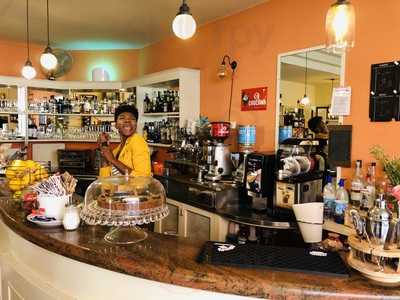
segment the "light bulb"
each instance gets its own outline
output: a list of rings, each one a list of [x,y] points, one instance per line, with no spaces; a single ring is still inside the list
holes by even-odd
[[[192,37],[195,34],[196,30],[196,23],[192,15],[186,13],[184,14],[179,14],[174,18],[172,26],[174,34],[178,37],[182,39],[188,39]]]
[[[326,21],[327,47],[335,52],[340,52],[351,47],[354,47],[355,41],[355,13],[353,5],[349,1],[345,0],[340,0],[333,4],[327,12]]]
[[[46,47],[40,58],[40,60],[41,66],[47,70],[54,70],[56,67],[58,62],[56,57],[52,52],[51,48],[50,47]]]
[[[218,74],[217,72],[218,77],[222,79],[223,78],[227,76],[227,69],[225,63],[224,63],[222,64],[221,64],[218,70]]]
[[[305,94],[304,96],[300,101],[301,104],[304,105],[308,105],[310,104],[310,100],[308,96]]]
[[[29,80],[33,79],[36,75],[36,71],[33,67],[30,61],[27,61],[22,69],[21,73],[23,77]]]

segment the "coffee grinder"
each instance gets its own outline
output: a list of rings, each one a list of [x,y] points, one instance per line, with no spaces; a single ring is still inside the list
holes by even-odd
[[[247,154],[247,157],[245,167],[245,183],[244,187],[246,196],[244,200],[246,205],[250,205],[254,210],[261,211],[265,211],[268,209],[273,209],[274,200],[273,200],[275,179],[276,157],[275,152],[254,152]]]
[[[222,177],[227,177],[231,176],[232,170],[232,163],[230,155],[229,145],[222,143],[229,136],[230,132],[230,122],[212,122],[211,127],[210,134],[213,141],[207,145],[207,153],[206,155],[207,159],[208,171],[204,178],[211,181],[218,181],[222,179]]]

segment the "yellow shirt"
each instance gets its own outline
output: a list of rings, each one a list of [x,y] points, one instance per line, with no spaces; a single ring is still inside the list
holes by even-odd
[[[145,140],[139,134],[135,133],[126,140],[125,145],[122,149],[118,158],[118,160],[127,166],[133,170],[130,175],[135,176],[151,176],[151,169],[150,154],[148,146]],[[111,166],[100,168],[99,177],[106,177],[111,176]],[[121,144],[113,150],[114,156],[120,151]]]

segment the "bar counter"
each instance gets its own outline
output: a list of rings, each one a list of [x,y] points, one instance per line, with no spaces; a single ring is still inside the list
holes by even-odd
[[[400,299],[400,289],[391,287],[382,287],[375,285],[354,271],[348,279],[255,269],[247,269],[200,264],[195,261],[204,242],[151,233],[145,241],[127,246],[118,246],[107,243],[103,239],[108,227],[82,225],[77,231],[64,231],[62,227],[50,228],[42,228],[26,221],[26,215],[13,200],[2,198],[0,202],[0,211],[2,222],[0,229],[0,254],[3,300],[5,291],[5,274],[14,260],[18,276],[30,278],[41,288],[54,296],[46,299],[110,299],[106,291],[113,295],[112,299],[119,299],[128,295],[136,299],[152,299],[169,296],[173,299],[243,299],[239,296],[272,299]],[[89,285],[97,291],[97,295],[90,294]],[[27,299],[46,298],[32,296]],[[32,255],[41,250],[41,254]],[[81,278],[87,276],[92,278]]]

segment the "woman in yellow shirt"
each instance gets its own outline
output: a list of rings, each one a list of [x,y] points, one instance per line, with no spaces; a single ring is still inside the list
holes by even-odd
[[[119,132],[121,140],[120,143],[113,151],[109,145],[109,135],[103,132],[99,137],[100,148],[103,161],[102,166],[100,169],[100,177],[104,177],[114,175],[119,175],[128,173],[133,176],[151,176],[150,152],[147,144],[143,137],[136,133],[138,115],[138,111],[134,106],[128,105],[120,105],[115,112],[115,119],[116,127]]]

